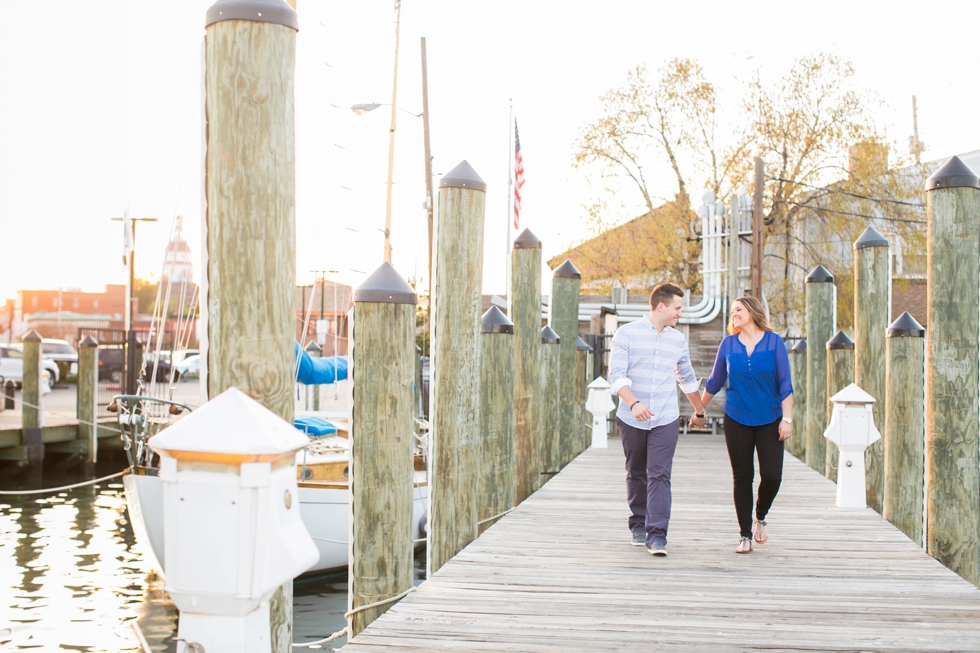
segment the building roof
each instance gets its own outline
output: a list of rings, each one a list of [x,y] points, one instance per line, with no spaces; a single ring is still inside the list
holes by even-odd
[[[353,289],[349,286],[333,282],[325,279],[322,283],[318,282],[315,286],[297,286],[294,292],[296,313],[305,315],[308,309],[312,316],[318,316],[321,311],[326,314],[346,314],[351,305]],[[336,296],[336,305],[334,302]],[[336,287],[336,295],[334,291]]]

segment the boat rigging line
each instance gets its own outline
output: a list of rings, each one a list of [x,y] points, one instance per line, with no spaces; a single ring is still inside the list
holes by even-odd
[[[785,183],[789,183],[827,192],[841,194],[878,203],[890,203],[915,207],[925,208],[926,204],[905,201],[882,198],[876,198],[842,190],[835,189],[828,187],[821,187],[799,181],[785,179],[778,177],[772,177],[767,175],[765,178],[771,181],[777,181]]]

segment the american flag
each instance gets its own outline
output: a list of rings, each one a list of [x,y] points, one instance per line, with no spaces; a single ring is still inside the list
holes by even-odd
[[[514,154],[515,158],[514,179],[514,201],[513,205],[514,215],[513,217],[515,230],[519,229],[519,217],[521,206],[521,189],[525,183],[523,163],[517,124],[515,119],[514,135],[515,133],[515,145]]]

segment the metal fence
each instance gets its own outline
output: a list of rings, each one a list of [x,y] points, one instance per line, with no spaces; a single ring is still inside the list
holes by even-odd
[[[78,329],[78,343],[87,336],[92,336],[98,344],[98,358],[97,417],[112,416],[107,408],[114,396],[120,394],[136,394],[140,379],[145,383],[152,372],[152,355],[147,361],[144,369],[144,352],[152,353],[156,347],[156,342],[150,343],[151,334],[149,330],[131,330],[134,346],[127,349],[127,332],[123,329],[115,329],[82,327]],[[168,371],[175,340],[173,331],[164,331],[161,348],[161,366],[166,362]]]

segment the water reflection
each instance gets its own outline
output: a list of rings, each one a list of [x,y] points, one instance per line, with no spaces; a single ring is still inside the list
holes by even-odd
[[[129,523],[122,483],[111,482],[49,496],[0,497],[0,598],[0,650],[140,651],[131,622],[135,620],[153,652],[172,653],[176,650],[177,609],[170,601],[162,581],[142,559],[142,550]],[[346,572],[301,579],[294,583],[294,642],[306,642],[324,638],[344,627],[347,604]],[[63,485],[84,479],[59,475],[32,484]],[[416,557],[416,585],[424,579],[424,549]],[[17,488],[6,477],[7,468],[0,468],[5,490]],[[109,475],[120,468],[101,465],[97,475]],[[346,637],[329,644],[327,650],[345,645]]]

